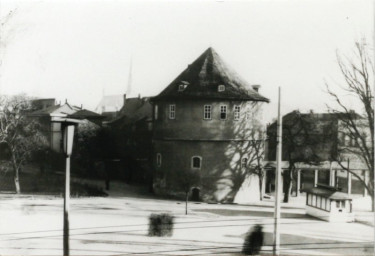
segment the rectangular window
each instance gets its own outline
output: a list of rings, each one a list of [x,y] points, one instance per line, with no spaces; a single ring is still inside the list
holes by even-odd
[[[322,197],[321,206],[320,208],[326,210],[326,198]]]
[[[239,120],[240,118],[240,113],[241,107],[237,105],[234,107],[234,120]]]
[[[154,114],[155,121],[156,120],[158,120],[158,105],[155,105]]]
[[[336,207],[337,209],[341,208],[340,203],[340,201],[336,201]]]
[[[319,196],[317,196],[317,202],[316,206],[317,208],[321,208],[321,197]]]
[[[211,107],[212,109],[211,105],[204,105],[204,119],[206,120],[210,120],[211,118]]]
[[[157,155],[156,162],[158,167],[160,167],[162,162],[162,157],[160,153],[157,153]]]
[[[220,105],[220,119],[222,120],[226,120],[227,116],[227,107],[226,105],[222,105],[221,107]]]
[[[316,206],[316,195],[313,195],[312,198],[312,206]]]
[[[331,207],[331,200],[327,198],[326,203],[326,210],[329,211],[330,211]]]
[[[172,105],[169,105],[169,118],[171,119],[175,119],[175,111],[176,107],[173,103]]]

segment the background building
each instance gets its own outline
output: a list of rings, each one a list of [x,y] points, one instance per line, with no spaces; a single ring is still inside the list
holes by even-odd
[[[337,187],[343,192],[350,194],[367,195],[367,192],[359,178],[367,183],[369,179],[369,172],[367,167],[363,161],[357,155],[353,153],[356,149],[356,142],[349,137],[339,117],[340,113],[301,113],[298,111],[293,111],[283,116],[283,129],[282,166],[285,174],[292,164],[293,165],[292,182],[293,186],[292,190],[298,194],[300,189],[310,189],[318,184]],[[276,133],[277,125],[275,121],[267,127],[267,133],[268,137],[266,153],[266,157],[267,163],[265,167],[268,171],[266,186],[266,192],[272,192],[274,184],[274,173],[276,154]],[[356,176],[346,171],[345,168],[349,168]],[[362,118],[353,112],[359,122]]]

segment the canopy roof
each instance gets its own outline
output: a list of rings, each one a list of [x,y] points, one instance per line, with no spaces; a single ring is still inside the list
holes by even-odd
[[[197,59],[190,65],[157,96],[152,99],[155,101],[173,99],[187,99],[191,98],[214,99],[228,99],[235,100],[258,101],[269,102],[269,100],[261,95],[255,90],[234,71],[229,68],[220,57],[213,48],[210,47]],[[224,85],[224,90],[219,91],[219,85]]]
[[[324,187],[318,186],[319,187],[315,187],[307,189],[301,190],[304,192],[324,197],[335,200],[351,200],[352,198],[349,194],[338,191],[337,189]]]

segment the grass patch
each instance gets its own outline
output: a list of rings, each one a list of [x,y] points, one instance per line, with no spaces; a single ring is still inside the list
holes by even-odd
[[[63,195],[65,187],[65,178],[63,175],[59,175],[52,173],[38,174],[40,173],[30,173],[20,172],[20,179],[21,193],[30,194],[60,195]],[[95,196],[103,197],[108,196],[101,188],[86,184],[82,184],[74,182],[71,182],[71,197],[97,197]],[[0,179],[1,191],[7,191],[5,192],[15,191],[15,187],[12,172],[0,172]]]

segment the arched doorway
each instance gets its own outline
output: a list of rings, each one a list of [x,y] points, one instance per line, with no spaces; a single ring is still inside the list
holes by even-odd
[[[192,190],[191,202],[192,201],[200,201],[200,189],[196,187],[195,186]]]

